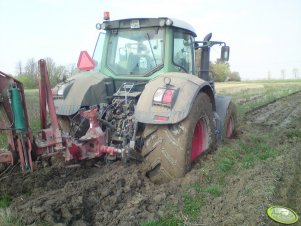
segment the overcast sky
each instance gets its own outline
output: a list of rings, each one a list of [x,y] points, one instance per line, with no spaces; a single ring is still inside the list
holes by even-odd
[[[230,61],[231,69],[238,71],[243,79],[266,79],[270,70],[272,78],[279,78],[281,69],[286,70],[286,78],[293,77],[292,72],[293,68],[297,68],[301,79],[301,0],[180,0],[150,0],[146,1],[138,0],[55,0],[0,0],[0,70],[7,73],[16,74],[16,63],[21,60],[24,65],[27,59],[32,58],[38,59],[50,56],[57,64],[66,65],[76,63],[81,50],[88,50],[92,55],[98,32],[95,28],[95,24],[102,21],[103,11],[111,11],[111,20],[124,18],[143,17],[160,17],[164,16],[176,18],[189,22],[197,31],[198,39],[202,40],[207,33],[212,32],[213,36],[212,40],[224,41],[231,46]],[[214,48],[212,57],[217,57],[218,49]]]

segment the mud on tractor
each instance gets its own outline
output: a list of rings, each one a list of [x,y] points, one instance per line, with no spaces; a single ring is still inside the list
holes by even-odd
[[[233,136],[236,123],[236,111],[230,97],[215,95],[214,83],[209,73],[210,48],[215,45],[221,46],[221,61],[226,62],[229,58],[229,48],[225,42],[211,41],[211,33],[201,41],[196,41],[196,31],[187,23],[179,20],[167,18],[147,18],[127,19],[111,21],[107,18],[95,27],[101,29],[92,59],[87,52],[81,52],[78,64],[81,73],[67,79],[50,90],[48,76],[45,61],[39,60],[41,79],[40,85],[41,131],[35,138],[31,135],[28,124],[23,88],[16,80],[2,73],[0,103],[8,115],[7,120],[11,123],[9,141],[9,152],[5,152],[0,155],[0,162],[13,163],[20,162],[24,173],[32,170],[32,159],[48,158],[60,154],[68,161],[74,162],[88,159],[101,158],[107,161],[123,160],[128,161],[133,159],[141,162],[147,175],[152,181],[159,183],[184,176],[201,154],[216,147],[222,140]],[[50,115],[51,126],[47,125],[46,104]],[[19,99],[16,104],[14,93]]]

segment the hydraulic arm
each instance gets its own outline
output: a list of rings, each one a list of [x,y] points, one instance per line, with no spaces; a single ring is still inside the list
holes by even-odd
[[[6,133],[7,137],[8,145],[8,149],[0,153],[0,163],[9,163],[13,164],[19,161],[24,174],[31,172],[33,169],[31,154],[32,150],[32,136],[29,128],[27,111],[23,86],[22,83],[10,76],[0,71],[0,109],[1,113],[0,124],[0,131]]]

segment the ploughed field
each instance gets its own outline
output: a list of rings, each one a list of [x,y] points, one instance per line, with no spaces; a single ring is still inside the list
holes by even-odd
[[[88,162],[79,167],[67,167],[59,162],[51,166],[47,166],[27,176],[22,176],[18,167],[11,167],[0,175],[0,215],[0,225],[68,225],[72,226],[99,225],[253,225],[279,225],[266,217],[266,209],[272,205],[283,205],[293,209],[301,215],[301,80],[297,81],[271,81],[240,83],[228,83],[216,84],[217,94],[232,95],[238,109],[238,126],[235,138],[227,141],[215,151],[202,156],[194,165],[192,170],[184,177],[161,185],[155,185],[149,181],[142,171],[142,167],[137,163],[126,164],[121,162],[106,164],[102,162]],[[26,95],[31,124],[34,131],[38,129],[38,104],[36,91],[27,91]],[[2,145],[6,141],[1,139]]]

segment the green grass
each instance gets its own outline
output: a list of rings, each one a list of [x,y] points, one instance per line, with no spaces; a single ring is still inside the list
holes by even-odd
[[[24,225],[20,219],[19,219],[15,216],[14,216],[10,210],[11,209],[5,208],[7,209],[0,209],[0,225],[3,226],[22,226]]]
[[[226,157],[222,158],[218,161],[217,167],[220,168],[218,169],[224,172],[230,171],[233,167],[235,163],[234,160],[230,159]]]
[[[39,91],[35,89],[33,90],[25,90],[25,95],[27,111],[28,114],[30,127],[33,132],[37,132],[40,128],[40,121],[39,103]]]
[[[216,166],[218,169],[219,170],[225,173],[226,173],[232,170],[235,165],[235,163],[239,161],[241,158],[241,154],[239,150],[239,148],[236,143],[231,143],[231,144],[220,147],[220,151],[217,154],[217,162]]]
[[[281,89],[280,90],[276,87],[267,87],[264,92],[262,97],[259,98],[254,100],[255,101],[250,101],[245,104],[238,106],[238,112],[243,113],[245,113],[251,110],[256,108],[267,104],[282,97],[288,96],[289,95],[300,90],[299,87],[295,87],[294,89],[289,88]]]
[[[201,209],[205,204],[205,198],[204,193],[208,193],[214,196],[220,195],[220,190],[216,187],[209,187],[206,189],[201,188],[200,184],[194,184],[192,189],[187,188],[183,190],[182,199],[182,205],[174,206],[169,208],[172,213],[172,217],[163,218],[159,220],[155,221],[148,221],[142,224],[143,226],[162,225],[187,225],[188,222],[198,222]],[[190,193],[194,190],[197,192]]]
[[[257,161],[261,160],[265,160],[269,158],[277,156],[280,152],[276,149],[270,144],[268,143],[272,140],[270,135],[266,135],[260,134],[259,136],[256,134],[250,134],[248,143],[243,142],[239,142],[238,144],[240,149],[239,150],[242,154],[241,161],[240,165],[241,164],[243,168],[248,168],[252,167],[255,163]]]
[[[255,133],[250,133],[246,135],[247,139],[238,140],[230,144],[220,148],[219,152],[217,154],[217,163],[216,165],[217,169],[225,173],[231,172],[235,167],[239,167],[247,169],[254,166],[257,161],[263,161],[269,158],[277,156],[280,152],[276,149],[270,144],[272,135],[267,135],[261,134],[259,135]]]
[[[199,195],[206,193],[207,193],[214,197],[219,197],[221,195],[220,186],[219,184],[213,184],[209,183],[211,184],[207,187],[205,188],[203,188],[204,184],[203,186],[199,183],[195,183],[192,187],[197,193]]]
[[[4,193],[0,195],[0,208],[7,208],[9,205],[11,201],[11,200],[10,196],[6,193]]]
[[[301,91],[301,80],[274,80],[268,81],[253,81],[237,83],[238,82],[220,83],[216,83],[217,91],[218,95],[228,95],[232,96],[234,101],[238,106],[238,112],[243,114],[255,108],[262,106],[275,100],[288,95],[296,92]]]
[[[218,197],[223,197],[223,190],[227,184],[228,179],[242,170],[247,170],[255,166],[259,161],[265,161],[270,158],[273,158],[281,154],[280,150],[274,147],[272,142],[276,132],[271,130],[269,134],[264,134],[255,128],[251,128],[247,125],[243,128],[244,133],[240,139],[233,140],[220,147],[213,157],[214,164],[209,165],[200,170],[200,176],[203,182],[196,183],[185,188],[184,187],[183,200],[183,206],[177,211],[183,213],[185,217],[185,222],[197,222],[203,207],[212,200]],[[253,192],[249,190],[244,191],[247,193]],[[295,136],[293,132],[291,136]],[[196,192],[190,192],[194,190]]]
[[[148,221],[142,224],[141,226],[159,226],[157,225],[162,226],[173,226],[184,225],[183,221],[178,219],[174,217],[170,218],[162,219],[155,221]]]
[[[291,139],[292,138],[301,138],[301,130],[291,130],[293,131],[289,131],[287,134],[287,137]]]
[[[204,190],[204,191],[208,193],[212,196],[214,197],[218,197],[221,196],[221,193],[219,185],[211,185]]]
[[[185,215],[186,216],[193,220],[195,220],[199,217],[200,213],[201,207],[204,206],[205,202],[203,199],[203,197],[199,195],[191,195],[187,193],[184,193],[183,196],[183,212]]]

